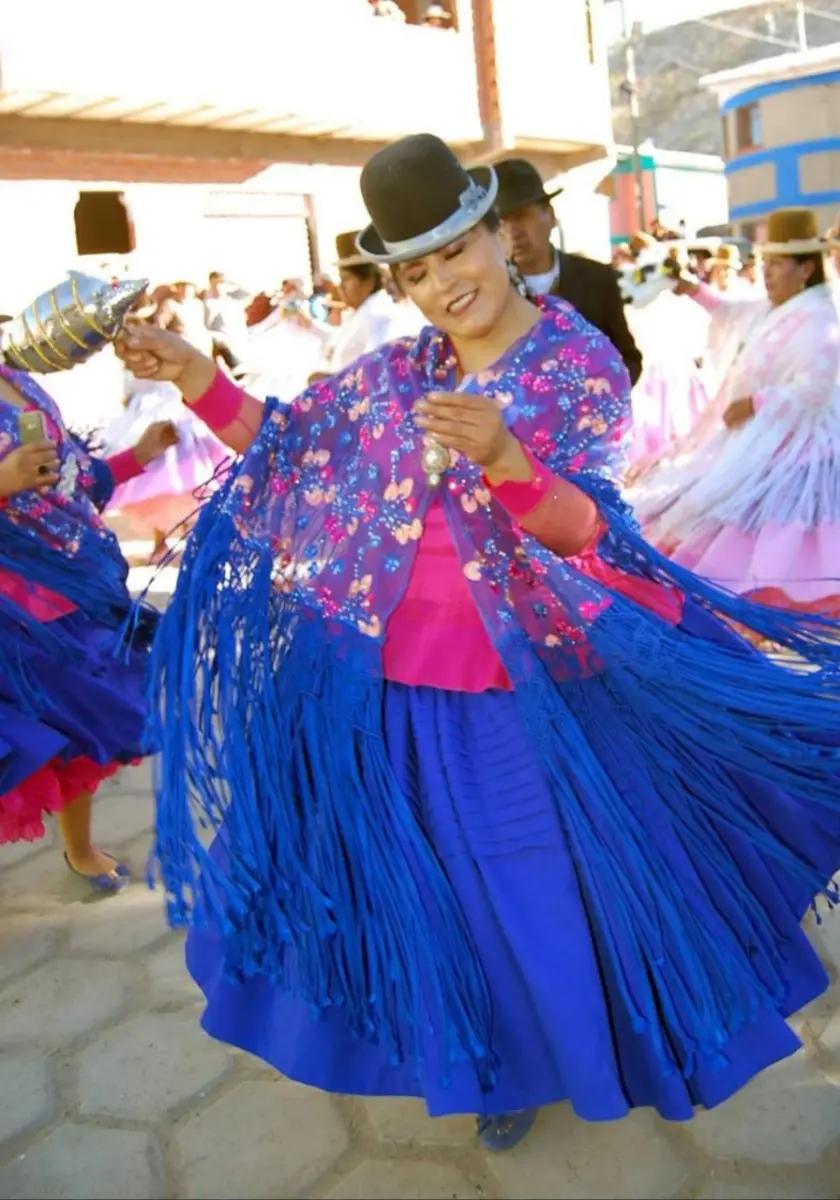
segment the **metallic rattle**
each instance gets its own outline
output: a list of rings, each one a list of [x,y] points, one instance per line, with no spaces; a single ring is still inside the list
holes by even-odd
[[[112,283],[72,270],[66,280],[39,296],[15,319],[4,326],[0,332],[0,353],[8,365],[28,372],[49,373],[65,370],[85,361],[116,337],[126,314],[148,286],[147,280],[130,280]]]

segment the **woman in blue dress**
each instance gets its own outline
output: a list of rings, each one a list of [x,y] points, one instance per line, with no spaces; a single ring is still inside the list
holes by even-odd
[[[138,329],[121,349],[136,374],[176,381],[187,401],[243,459],[195,529],[153,656],[163,757],[156,846],[173,921],[189,924],[187,963],[208,999],[202,1024],[214,1036],[255,1053],[295,1080],[343,1093],[422,1096],[432,1114],[476,1112],[482,1144],[502,1150],[526,1133],[538,1107],[567,1098],[582,1118],[608,1121],[644,1105],[678,1121],[720,1101],[800,1044],[784,1019],[826,988],[827,978],[799,923],[840,862],[840,654],[837,627],[819,618],[769,609],[723,591],[669,562],[645,543],[615,486],[626,443],[630,382],[616,349],[562,300],[522,296],[510,278],[493,208],[496,182],[490,167],[467,173],[438,138],[419,134],[380,151],[361,176],[372,223],[358,239],[359,252],[391,267],[430,325],[311,387],[289,408],[248,398],[177,337]],[[759,656],[734,630],[751,629],[780,647],[777,657]]]

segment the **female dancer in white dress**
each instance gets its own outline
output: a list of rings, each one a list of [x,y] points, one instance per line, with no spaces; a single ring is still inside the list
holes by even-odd
[[[836,385],[840,360],[840,321],[824,271],[823,242],[819,239],[814,215],[806,210],[786,210],[772,214],[764,252],[766,299],[729,301],[705,287],[682,282],[738,347],[716,399],[692,431],[643,476],[629,494],[648,537],[679,563],[731,589],[768,603],[840,615],[840,391]]]

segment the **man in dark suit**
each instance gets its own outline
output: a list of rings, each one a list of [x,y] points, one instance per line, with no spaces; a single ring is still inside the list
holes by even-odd
[[[642,356],[627,325],[616,272],[609,266],[579,255],[557,251],[549,239],[557,221],[550,201],[559,191],[547,193],[537,169],[524,159],[508,159],[494,165],[499,181],[497,206],[511,240],[513,260],[533,294],[549,294],[561,297],[573,305],[583,317],[607,335],[623,358],[634,385],[642,371]]]

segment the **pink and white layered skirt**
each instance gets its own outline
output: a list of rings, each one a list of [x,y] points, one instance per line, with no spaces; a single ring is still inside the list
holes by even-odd
[[[151,423],[167,420],[172,421],[178,430],[179,441],[145,469],[142,474],[117,487],[109,505],[111,511],[120,513],[136,537],[152,537],[156,532],[167,533],[176,529],[200,506],[202,489],[212,480],[218,468],[233,455],[206,425],[184,405],[174,384],[138,380],[132,385],[136,388],[123,415],[105,432],[105,441],[109,455],[134,446]]]
[[[739,430],[720,429],[710,441],[661,462],[627,492],[648,539],[678,563],[730,590],[770,604],[840,616],[840,391],[827,404],[779,414],[765,408]]]
[[[694,426],[710,400],[699,371],[691,363],[687,369],[677,370],[665,364],[654,363],[646,367],[632,393],[633,434],[629,455],[632,464],[659,454],[671,443],[686,436]]]

